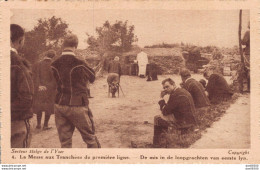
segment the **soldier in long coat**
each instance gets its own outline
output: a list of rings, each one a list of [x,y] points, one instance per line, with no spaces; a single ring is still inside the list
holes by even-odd
[[[31,132],[33,112],[32,113],[33,94],[34,90],[33,89],[33,83],[32,79],[30,63],[19,55],[18,51],[23,47],[25,38],[25,34],[24,29],[20,26],[16,24],[10,24],[10,31],[11,37],[10,35],[11,49],[10,54],[11,64],[10,68],[11,74],[11,89],[10,93],[11,103],[10,102],[11,108],[11,148],[29,148],[32,136]]]
[[[157,73],[158,75],[158,70],[157,72],[158,69],[156,64],[154,63],[150,63],[149,65],[148,63],[146,69],[148,78],[147,81],[153,81],[158,80]]]
[[[51,50],[50,50],[46,52],[44,59],[38,62],[34,65],[34,74],[33,76],[35,88],[35,96],[33,110],[35,111],[33,112],[37,114],[37,124],[36,128],[41,130],[41,126],[42,112],[45,112],[45,118],[44,123],[43,130],[47,130],[52,128],[48,126],[48,124],[50,117],[54,112],[54,100],[56,92],[56,82],[55,82],[51,68],[52,58],[56,55],[55,51]]]

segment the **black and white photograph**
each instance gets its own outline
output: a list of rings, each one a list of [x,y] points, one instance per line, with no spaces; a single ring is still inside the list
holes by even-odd
[[[92,9],[84,10],[38,9],[12,9],[10,21],[10,71],[11,131],[10,142],[11,148],[127,148],[156,149],[160,148],[183,149],[250,149],[251,144],[250,123],[250,10],[177,10],[155,9]]]

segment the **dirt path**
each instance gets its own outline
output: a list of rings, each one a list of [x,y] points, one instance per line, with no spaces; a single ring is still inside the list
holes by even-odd
[[[206,132],[202,134],[202,138],[200,139],[191,146],[191,148],[201,149],[208,148],[216,149],[217,148],[232,148],[236,149],[249,148],[250,146],[250,112],[249,95],[244,95],[239,97],[237,101],[233,104],[231,106],[220,120],[216,122],[214,122],[212,126],[206,130]]]
[[[153,133],[153,117],[159,113],[158,101],[161,88],[161,81],[168,76],[160,76],[158,81],[147,82],[146,79],[142,79],[137,77],[127,76],[121,76],[121,85],[125,95],[124,98],[120,90],[120,98],[108,98],[108,87],[106,81],[106,77],[100,78],[91,86],[91,95],[95,97],[90,100],[90,107],[93,112],[97,136],[103,148],[127,148],[131,146],[131,140],[151,142]],[[54,116],[51,116],[50,124],[53,128],[48,131],[35,130],[32,141],[32,147],[42,147],[46,148],[55,147],[60,147],[58,136],[54,120]],[[73,147],[79,148],[87,146],[82,140],[78,131],[76,130],[73,137]],[[179,76],[175,76],[176,82],[180,82]],[[144,121],[148,121],[148,124],[144,124]],[[36,124],[36,119],[34,116],[34,121]]]
[[[127,148],[131,147],[131,141],[135,141],[147,143],[151,143],[153,135],[153,117],[160,113],[158,105],[159,96],[161,88],[161,81],[166,78],[170,77],[175,81],[178,86],[181,81],[180,76],[176,75],[169,76],[166,75],[160,76],[158,81],[147,82],[146,79],[130,76],[121,76],[121,85],[125,94],[124,98],[120,90],[120,98],[108,98],[106,77],[97,79],[91,87],[91,95],[95,97],[90,100],[90,107],[93,112],[97,136],[103,148]],[[59,148],[60,144],[54,120],[54,116],[52,116],[50,120],[50,124],[53,128],[48,131],[34,130],[31,147],[40,148]],[[85,148],[86,146],[77,130],[75,130],[73,137],[73,148]],[[198,80],[203,77],[200,75],[194,75],[193,77]],[[36,125],[36,119],[34,116],[34,122]],[[248,133],[248,130],[244,131]]]

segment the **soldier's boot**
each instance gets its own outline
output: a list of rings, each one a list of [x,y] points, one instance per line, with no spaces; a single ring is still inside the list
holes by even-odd
[[[49,120],[51,115],[45,113],[45,118],[44,123],[43,130],[48,130],[52,128],[53,127],[49,127],[48,124]]]
[[[37,124],[36,128],[39,129],[41,129],[41,122],[42,116],[42,112],[38,112],[37,115]]]

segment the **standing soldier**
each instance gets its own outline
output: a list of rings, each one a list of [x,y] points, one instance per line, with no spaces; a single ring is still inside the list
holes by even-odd
[[[32,125],[31,123],[31,119],[33,115],[32,109],[33,99],[33,94],[34,90],[33,87],[33,83],[29,63],[24,59],[18,55],[18,51],[23,47],[24,43],[24,29],[20,26],[15,24],[11,24],[10,28],[11,34],[11,91],[11,148],[27,148],[30,146],[31,136],[31,129]]]
[[[148,79],[146,80],[149,81],[153,81],[158,80],[157,73],[158,75],[157,69],[157,65],[154,63],[149,63],[151,64],[147,64],[147,69],[146,67]]]
[[[52,63],[53,74],[57,84],[57,93],[54,106],[55,118],[56,125],[58,132],[62,148],[72,148],[72,138],[75,128],[76,127],[80,133],[84,142],[86,143],[88,148],[99,148],[100,145],[95,134],[95,129],[92,112],[89,107],[89,103],[87,89],[86,85],[88,81],[91,83],[93,83],[95,79],[95,73],[84,61],[77,58],[75,54],[75,51],[78,45],[78,39],[76,35],[71,34],[65,37],[63,44],[63,51],[60,57]]]
[[[53,76],[51,68],[51,64],[52,60],[56,55],[55,51],[54,50],[50,50],[45,53],[45,57],[34,65],[34,72],[33,77],[35,86],[35,93],[34,108],[33,106],[34,111],[37,115],[37,124],[36,128],[41,130],[41,125],[42,113],[44,110],[45,114],[45,118],[44,123],[43,130],[48,130],[52,128],[48,126],[48,124],[51,114],[55,113],[54,112],[54,102],[56,86],[56,83]]]
[[[244,67],[245,76],[247,79],[248,92],[249,90],[250,92],[250,21],[248,24],[248,29],[245,33],[243,38],[241,42],[242,45],[245,45],[244,52],[244,61],[245,69]]]

